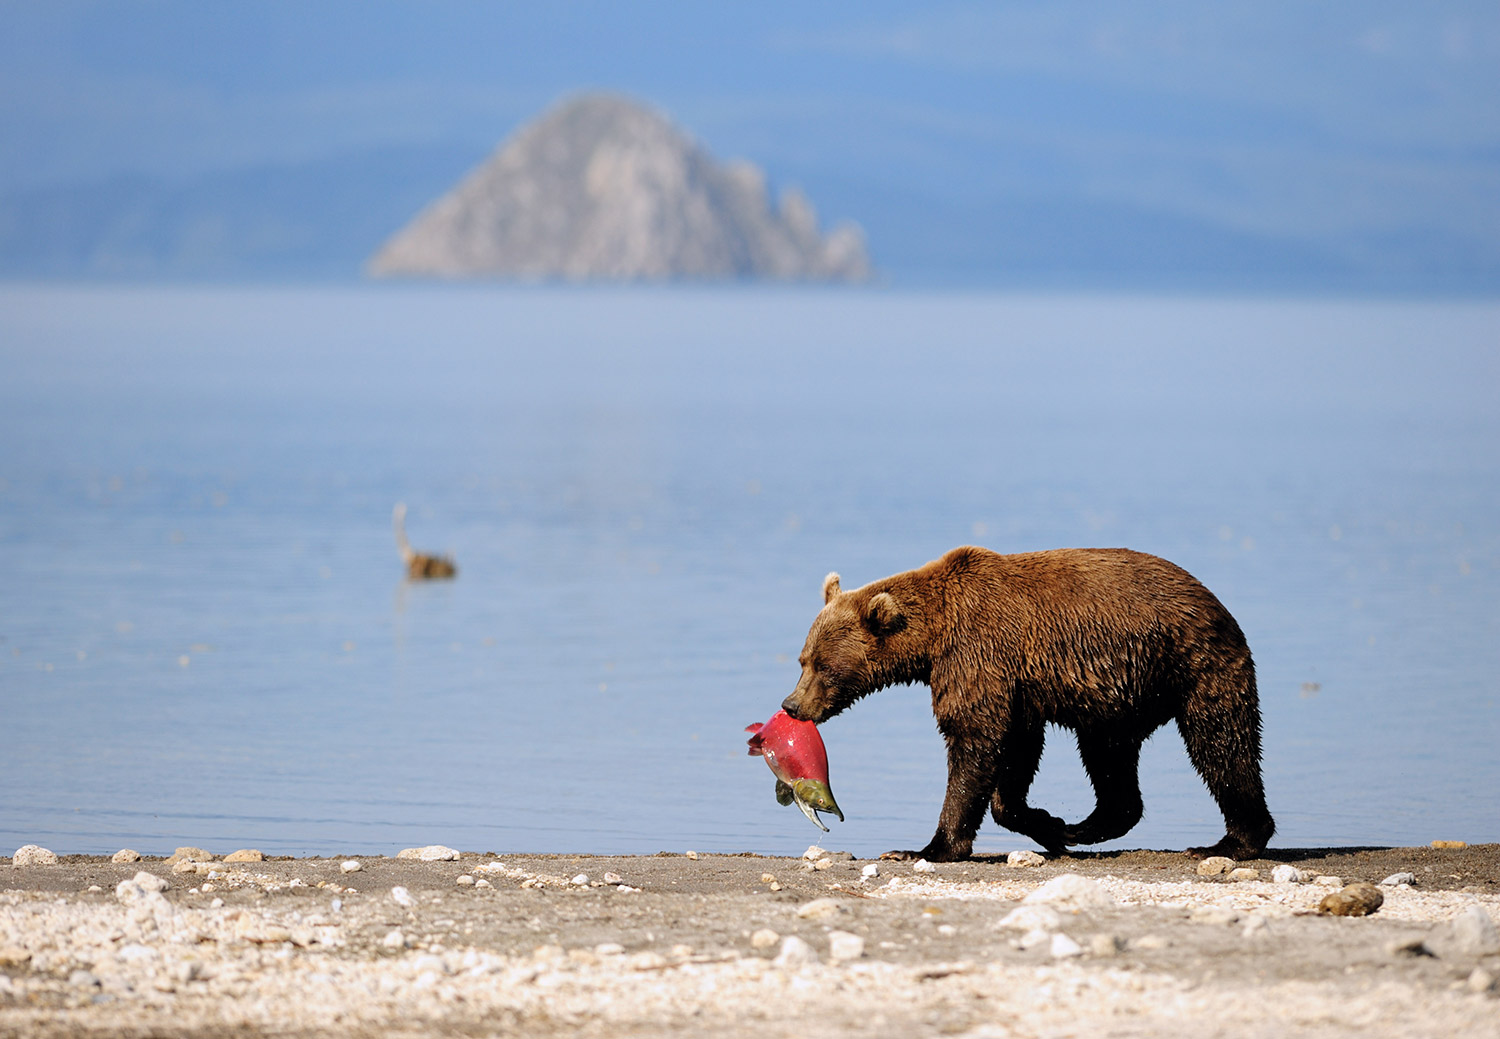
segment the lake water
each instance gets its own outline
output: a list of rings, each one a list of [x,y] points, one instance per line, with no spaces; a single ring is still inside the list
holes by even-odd
[[[1268,792],[1282,847],[1500,839],[1500,304],[1493,303],[1174,299],[792,290],[578,290],[363,286],[305,288],[12,287],[0,287],[0,853],[32,841],[61,852],[168,851],[180,844],[298,854],[385,853],[427,842],[502,852],[800,851],[813,840],[862,855],[924,844],[934,829],[946,773],[924,686],[888,689],[824,726],[835,792],[849,819],[826,838],[773,797],[770,771],[744,753],[744,725],[769,717],[797,680],[796,658],[831,569],[851,588],[974,542],[1005,552],[1080,545],[1131,547],[1168,557],[1201,578],[1241,621],[1259,666]],[[1170,727],[1147,744],[1142,771],[1147,818],[1115,847],[1180,847],[1217,840],[1223,824]],[[1032,802],[1076,820],[1093,804],[1069,734],[1053,729]],[[389,525],[393,503],[407,501],[412,543],[457,558],[455,582],[405,583]],[[986,820],[979,851],[1033,846]]]

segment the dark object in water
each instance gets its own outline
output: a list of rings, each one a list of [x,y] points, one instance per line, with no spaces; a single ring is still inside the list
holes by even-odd
[[[404,521],[406,510],[404,503],[397,503],[393,511],[393,524],[398,548],[406,567],[408,577],[420,580],[453,578],[457,571],[455,563],[448,557],[416,552],[410,547],[404,529]]]

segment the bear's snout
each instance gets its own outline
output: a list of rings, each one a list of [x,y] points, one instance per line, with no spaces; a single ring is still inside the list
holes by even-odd
[[[781,706],[784,711],[794,719],[803,721],[810,720],[805,718],[799,713],[800,709],[800,704],[796,693],[793,693],[784,699]]]

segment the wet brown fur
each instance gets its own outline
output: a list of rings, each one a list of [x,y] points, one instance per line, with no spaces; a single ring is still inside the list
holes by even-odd
[[[1185,571],[1160,558],[1124,549],[1070,549],[1009,555],[963,546],[926,565],[844,593],[834,573],[824,583],[825,606],[814,621],[803,651],[801,680],[782,706],[794,717],[821,723],[869,693],[893,684],[926,682],[948,753],[948,787],[936,835],[921,852],[891,852],[891,856],[947,861],[968,857],[987,805],[996,821],[1057,853],[1068,845],[1098,843],[1123,836],[1143,813],[1137,774],[1140,746],[1149,735],[1168,721],[1176,721],[1190,758],[1223,812],[1228,832],[1217,844],[1189,852],[1247,858],[1261,853],[1275,828],[1264,799],[1260,763],[1260,719],[1252,657],[1238,624],[1210,591]],[[1073,729],[1097,798],[1094,812],[1074,826],[1026,802],[1049,722]]]

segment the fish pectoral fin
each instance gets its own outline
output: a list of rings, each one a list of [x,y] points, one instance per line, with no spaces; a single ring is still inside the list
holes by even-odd
[[[825,832],[829,832],[828,827],[825,826],[818,817],[814,808],[801,798],[794,795],[794,799],[797,806],[809,820],[813,822],[819,829]]]
[[[777,802],[784,806],[792,804],[794,800],[794,794],[791,786],[778,778],[775,787],[775,794]]]

